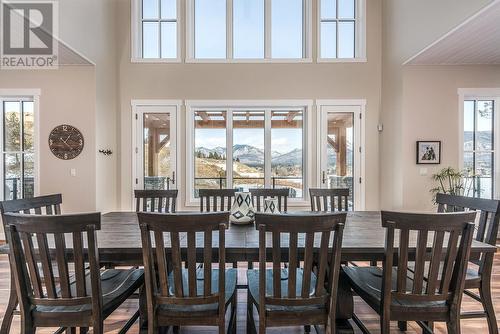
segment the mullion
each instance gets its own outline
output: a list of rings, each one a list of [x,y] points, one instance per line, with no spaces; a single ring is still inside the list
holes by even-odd
[[[21,150],[20,159],[20,163],[21,185],[21,195],[23,199],[25,196],[25,191],[24,186],[25,182],[24,173],[25,175],[24,155],[25,157],[24,133],[25,129],[24,128],[24,102],[20,102],[21,109],[20,110],[20,146]]]

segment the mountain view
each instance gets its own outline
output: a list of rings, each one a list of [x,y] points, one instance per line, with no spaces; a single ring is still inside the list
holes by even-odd
[[[256,187],[263,186],[264,182],[264,161],[265,155],[264,150],[250,145],[233,145],[233,175],[234,185],[245,189]],[[226,173],[226,149],[222,147],[209,148],[203,147],[198,147],[195,149],[196,167],[196,188],[216,188],[220,187],[221,177],[225,179]],[[283,179],[276,179],[276,185],[280,187],[290,187],[294,195],[301,195],[302,191],[302,149],[294,149],[285,153],[274,151],[272,153],[272,175],[277,176],[283,176]],[[297,177],[297,179],[284,179],[292,177]]]

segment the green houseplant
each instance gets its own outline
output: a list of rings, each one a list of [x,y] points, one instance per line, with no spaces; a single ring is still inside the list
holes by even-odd
[[[443,193],[447,194],[465,196],[469,196],[469,193],[472,187],[473,178],[468,170],[459,171],[451,167],[448,167],[441,170],[437,173],[431,176],[433,180],[437,185],[429,191],[433,194],[433,200],[435,204],[435,198],[437,193]]]

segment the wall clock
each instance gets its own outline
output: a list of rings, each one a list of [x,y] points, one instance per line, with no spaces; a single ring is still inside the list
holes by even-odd
[[[75,158],[83,151],[84,145],[84,139],[82,133],[76,128],[70,125],[63,124],[56,127],[52,130],[49,136],[49,147],[52,153],[58,158],[64,160],[70,160]]]

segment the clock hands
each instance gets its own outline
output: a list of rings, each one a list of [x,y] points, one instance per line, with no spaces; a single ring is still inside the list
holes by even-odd
[[[66,146],[70,147],[68,143],[67,143],[71,136],[72,135],[68,135],[68,136],[65,141],[64,139],[60,137],[60,139]]]

